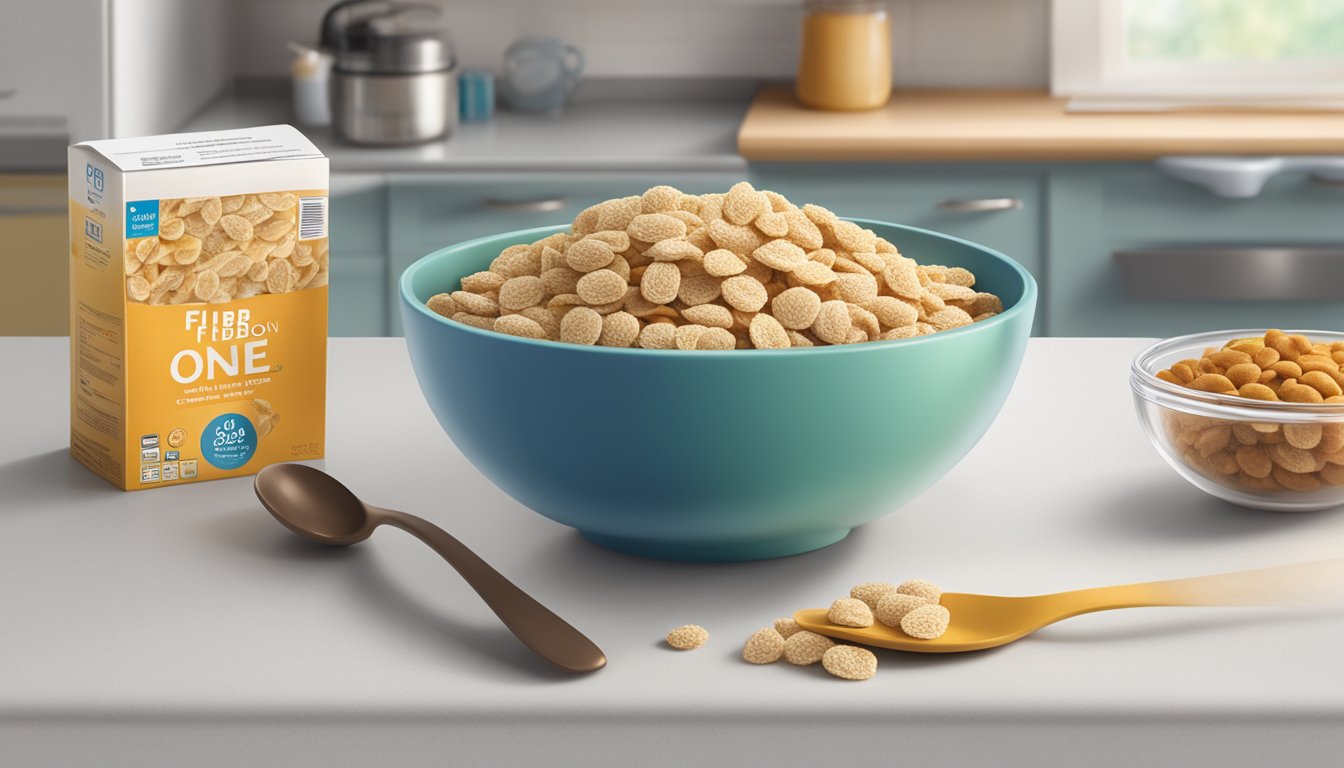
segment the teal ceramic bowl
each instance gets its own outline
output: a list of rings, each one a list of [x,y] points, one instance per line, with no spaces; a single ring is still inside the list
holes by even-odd
[[[418,382],[443,429],[471,463],[505,493],[545,517],[573,527],[594,543],[634,555],[686,561],[736,561],[777,557],[813,550],[841,540],[855,527],[895,510],[939,479],[973,447],[999,412],[1016,376],[1032,326],[1037,290],[1032,276],[1017,263],[989,248],[931,231],[856,219],[920,262],[966,267],[976,274],[979,288],[1001,296],[1005,312],[975,325],[907,340],[794,350],[683,351],[587,347],[501,335],[449,321],[423,306],[430,295],[456,289],[462,276],[481,270],[508,245],[533,242],[564,227],[541,228],[487,237],[443,248],[413,263],[401,276],[400,290],[406,340]]]

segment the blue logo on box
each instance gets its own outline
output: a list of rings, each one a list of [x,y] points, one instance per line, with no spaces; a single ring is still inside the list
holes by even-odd
[[[224,470],[231,470],[243,467],[251,458],[257,449],[257,439],[253,425],[246,417],[235,413],[226,413],[215,418],[207,425],[201,436],[200,447],[204,459],[211,465]]]
[[[159,223],[158,219],[159,201],[155,199],[130,202],[126,203],[126,218],[125,229],[127,238],[135,238],[153,236],[158,234]]]

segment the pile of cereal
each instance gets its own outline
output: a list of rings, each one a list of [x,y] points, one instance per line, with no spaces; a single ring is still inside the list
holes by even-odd
[[[1184,463],[1220,483],[1257,490],[1316,491],[1325,483],[1344,486],[1344,423],[1242,422],[1168,411],[1164,412],[1165,425]],[[1221,349],[1207,349],[1200,359],[1183,360],[1156,374],[1157,378],[1190,389],[1257,400],[1310,404],[1344,403],[1344,343],[1313,343],[1305,337],[1271,329],[1261,338],[1233,339]]]
[[[939,603],[942,593],[938,586],[929,581],[916,579],[897,585],[881,582],[860,584],[850,589],[850,597],[836,600],[828,612],[828,619],[835,625],[859,628],[872,627],[875,619],[888,626],[899,629],[913,638],[931,640],[944,635],[950,621],[950,612]],[[876,673],[877,657],[869,650],[855,646],[838,644],[828,637],[802,629],[793,618],[779,618],[771,626],[759,629],[748,638],[742,650],[742,659],[753,664],[769,664],[782,659],[793,665],[806,666],[820,662],[827,672],[842,679],[867,680]]]
[[[873,232],[814,205],[796,206],[780,195],[740,181],[725,194],[690,195],[668,186],[652,187],[642,195],[610,200],[580,212],[569,231],[505,249],[486,270],[462,278],[460,290],[433,296],[426,304],[431,310],[462,323],[507,334],[577,344],[654,349],[709,350],[791,348],[909,338],[968,325],[1003,311],[998,296],[974,290],[976,277],[964,268],[917,264]]]
[[[897,629],[914,638],[927,640],[936,639],[944,634],[950,622],[950,613],[940,602],[942,591],[935,583],[921,579],[912,579],[896,585],[884,582],[864,583],[851,588],[850,597],[835,601],[828,612],[828,620],[837,625],[859,628],[871,627],[875,622]]]

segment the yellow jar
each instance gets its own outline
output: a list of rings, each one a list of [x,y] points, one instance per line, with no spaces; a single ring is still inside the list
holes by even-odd
[[[890,20],[883,4],[869,0],[807,0],[803,29],[801,56],[796,84],[796,95],[803,104],[814,109],[841,111],[877,109],[887,102],[891,91],[891,39]]]

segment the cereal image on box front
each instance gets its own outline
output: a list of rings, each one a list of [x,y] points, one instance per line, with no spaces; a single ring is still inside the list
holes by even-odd
[[[124,254],[127,298],[132,302],[154,305],[221,303],[266,294],[279,294],[327,285],[329,264],[327,237],[306,239],[301,231],[301,197],[288,191],[241,195],[160,199],[157,235],[126,240]]]

